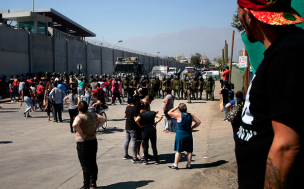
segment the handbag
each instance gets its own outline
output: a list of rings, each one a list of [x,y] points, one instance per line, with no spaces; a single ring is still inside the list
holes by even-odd
[[[237,104],[237,100],[235,100],[235,104],[231,106],[231,107],[228,113],[227,114],[227,120],[231,122],[232,123],[237,123],[241,121],[241,116],[243,105],[239,105]]]

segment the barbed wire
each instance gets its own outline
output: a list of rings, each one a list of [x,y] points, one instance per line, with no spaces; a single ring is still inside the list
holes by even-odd
[[[149,53],[136,50],[120,46],[115,44],[116,43],[112,44],[107,42],[104,42],[97,40],[86,39],[86,43],[87,42],[91,44],[96,45],[103,47],[119,50],[123,51],[137,54],[147,56],[153,57],[157,57],[157,55]]]

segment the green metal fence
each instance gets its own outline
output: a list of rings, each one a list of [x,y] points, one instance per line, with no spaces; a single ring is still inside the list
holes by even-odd
[[[238,91],[242,91],[244,94],[244,78],[245,72],[242,70],[238,69],[238,67],[234,66],[232,66],[231,71],[231,83],[235,84],[234,85],[234,89],[232,90],[236,93]]]

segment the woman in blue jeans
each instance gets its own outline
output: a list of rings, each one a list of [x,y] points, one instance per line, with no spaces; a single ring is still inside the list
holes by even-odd
[[[29,115],[29,111],[33,108],[33,104],[32,97],[34,100],[34,96],[33,96],[31,88],[29,87],[29,83],[27,82],[25,82],[25,86],[22,91],[22,100],[23,98],[22,102],[25,102],[27,106],[27,107],[24,113],[24,117],[32,117]]]
[[[85,97],[87,104],[90,104],[91,96],[91,91],[92,93],[91,87],[90,89],[88,83],[85,87]]]
[[[126,132],[126,140],[124,146],[125,154],[123,158],[125,160],[130,159],[132,158],[130,155],[129,157],[128,151],[130,140],[131,142],[131,147],[133,155],[133,157],[132,162],[134,163],[138,163],[141,162],[137,157],[136,149],[137,135],[142,134],[138,132],[138,130],[139,126],[136,124],[135,120],[138,115],[138,110],[136,106],[136,102],[135,99],[131,99],[130,105],[127,106],[125,111],[124,118],[126,118],[126,124],[125,128]]]

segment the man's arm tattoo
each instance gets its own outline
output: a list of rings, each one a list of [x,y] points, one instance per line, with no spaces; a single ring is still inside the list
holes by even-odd
[[[265,179],[264,188],[267,189],[283,189],[283,184],[281,180],[281,176],[278,168],[273,165],[272,160],[272,159],[268,157],[267,159],[267,163],[266,170]]]

